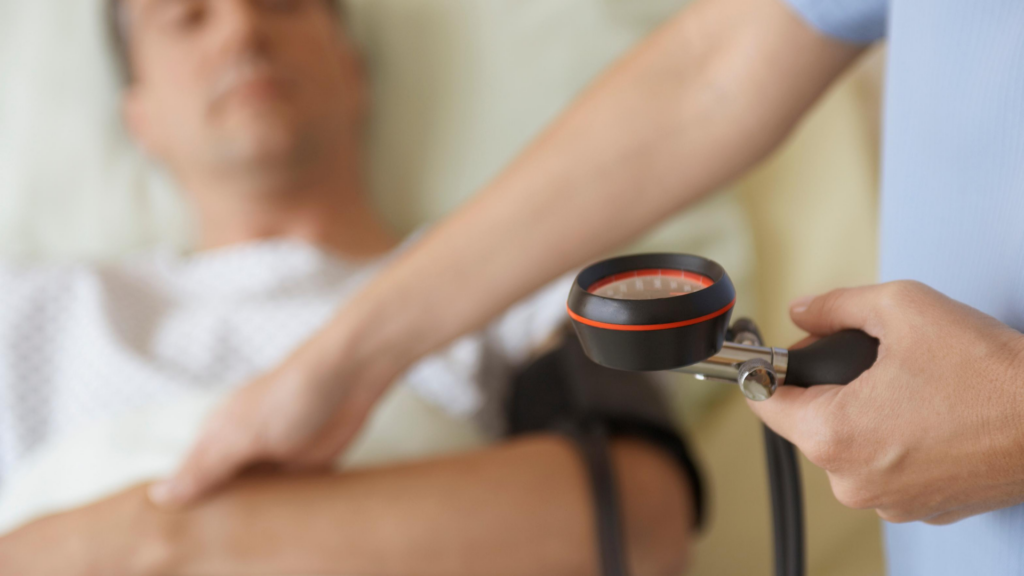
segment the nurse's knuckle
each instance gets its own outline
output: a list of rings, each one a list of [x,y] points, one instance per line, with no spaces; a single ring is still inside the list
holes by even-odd
[[[291,455],[299,449],[300,445],[295,439],[286,435],[278,434],[270,434],[261,437],[259,441],[255,444],[253,448],[261,452],[263,456],[273,459],[283,459]]]
[[[820,315],[824,318],[835,318],[837,313],[841,311],[846,304],[849,297],[849,291],[846,289],[836,289],[824,295],[820,301]]]
[[[837,422],[826,422],[819,426],[817,432],[806,447],[805,454],[811,462],[823,469],[830,471],[840,470],[846,467],[849,451],[849,444],[848,435]]]
[[[947,526],[955,523],[964,518],[963,516],[958,514],[943,514],[938,516],[926,519],[922,522],[934,526]]]
[[[879,302],[882,307],[888,311],[893,312],[898,312],[904,310],[913,305],[920,300],[928,288],[919,282],[911,280],[901,280],[888,283],[882,286],[879,297]]]
[[[861,510],[866,509],[875,509],[879,504],[880,500],[877,494],[869,487],[857,482],[833,482],[833,492],[837,500],[843,505],[849,508]]]
[[[896,508],[888,508],[884,509],[877,509],[876,512],[881,519],[887,522],[895,524],[904,524],[914,522],[921,520],[921,516],[909,510]]]

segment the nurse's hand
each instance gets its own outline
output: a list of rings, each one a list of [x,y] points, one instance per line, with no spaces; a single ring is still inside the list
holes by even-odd
[[[791,317],[797,325],[816,337],[851,328],[859,328],[881,340],[877,364],[848,386],[782,387],[770,401],[749,404],[767,425],[797,445],[812,462],[826,470],[838,501],[851,508],[874,509],[885,521],[900,522],[922,520],[932,524],[948,524],[966,517],[1024,502],[1024,336],[994,319],[916,282],[898,282],[884,285],[840,290],[792,304]]]
[[[163,508],[177,508],[192,504],[254,465],[274,464],[287,471],[312,471],[328,469],[356,435],[379,399],[405,366],[378,352],[370,362],[357,346],[347,344],[356,341],[335,329],[335,333],[325,332],[312,339],[276,369],[234,392],[210,417],[185,462],[173,477],[150,487],[150,499]]]

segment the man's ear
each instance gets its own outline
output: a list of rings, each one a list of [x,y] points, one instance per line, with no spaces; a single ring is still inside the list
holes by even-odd
[[[138,87],[131,86],[125,90],[122,100],[121,108],[122,118],[130,135],[135,142],[147,155],[152,157],[155,149],[151,134],[152,127],[149,121],[146,107]]]

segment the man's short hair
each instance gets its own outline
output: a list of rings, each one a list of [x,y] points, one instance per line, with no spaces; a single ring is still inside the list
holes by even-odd
[[[128,85],[132,83],[134,78],[128,39],[128,23],[125,18],[123,10],[123,0],[106,0],[106,21],[111,45],[117,65],[123,84]],[[343,6],[339,0],[324,0],[333,13],[341,20],[343,16]]]

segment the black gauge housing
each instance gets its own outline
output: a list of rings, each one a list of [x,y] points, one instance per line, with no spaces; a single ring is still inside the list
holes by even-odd
[[[713,261],[692,255],[672,254],[644,254],[615,258],[592,265],[579,274],[570,292],[568,307],[575,329],[588,356],[598,364],[615,369],[642,372],[670,370],[698,363],[717,354],[722,348],[736,298],[735,288],[723,267]],[[695,292],[650,300],[624,300],[597,295],[590,290],[601,281],[624,273],[652,269],[673,270],[694,273],[710,279],[714,284]]]

